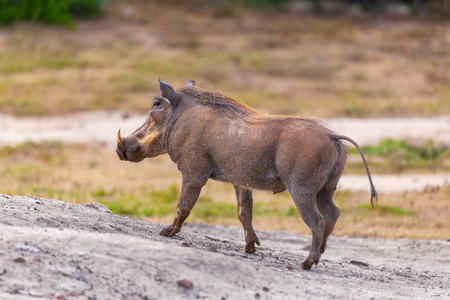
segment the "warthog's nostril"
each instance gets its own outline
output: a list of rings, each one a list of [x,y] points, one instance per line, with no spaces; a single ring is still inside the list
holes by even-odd
[[[127,146],[127,150],[130,152],[137,152],[140,148],[140,144],[136,142],[134,142]]]

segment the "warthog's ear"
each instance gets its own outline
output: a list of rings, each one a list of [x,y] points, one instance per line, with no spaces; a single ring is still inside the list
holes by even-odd
[[[159,78],[160,85],[161,95],[165,98],[169,100],[170,104],[174,107],[176,107],[179,103],[181,101],[182,95],[178,93],[169,85],[160,79]]]
[[[161,124],[165,121],[166,116],[170,113],[172,106],[168,99],[167,99],[163,97],[159,97],[155,99],[152,110],[150,112],[150,116],[153,120],[157,126]]]
[[[186,88],[190,87],[194,87],[196,82],[195,80],[190,80],[186,82],[185,86]]]

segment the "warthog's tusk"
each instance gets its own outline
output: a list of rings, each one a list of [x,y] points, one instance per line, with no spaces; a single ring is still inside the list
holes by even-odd
[[[124,149],[125,148],[125,144],[124,140],[121,136],[121,130],[119,127],[117,134],[117,140],[118,146]]]

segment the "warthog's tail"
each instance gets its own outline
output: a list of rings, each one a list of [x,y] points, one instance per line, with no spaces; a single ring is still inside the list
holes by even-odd
[[[373,208],[374,206],[374,200],[375,198],[377,205],[378,203],[378,195],[373,183],[369,169],[364,155],[361,149],[357,143],[352,139],[348,137],[344,136],[332,135],[331,137],[337,140],[345,140],[351,143],[356,147],[360,154],[364,163],[365,167],[368,177],[371,187],[371,204]]]

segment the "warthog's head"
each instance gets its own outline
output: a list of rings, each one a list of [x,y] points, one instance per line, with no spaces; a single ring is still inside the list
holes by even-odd
[[[125,160],[133,162],[139,162],[146,158],[154,157],[165,153],[165,151],[162,139],[166,122],[171,116],[181,100],[181,94],[177,93],[172,87],[160,80],[160,87],[162,95],[163,96],[155,98],[148,118],[146,122],[134,132],[130,135],[124,138],[122,137],[119,128],[117,135],[117,145],[116,152],[121,160]],[[185,86],[192,86],[195,82],[189,81]]]

